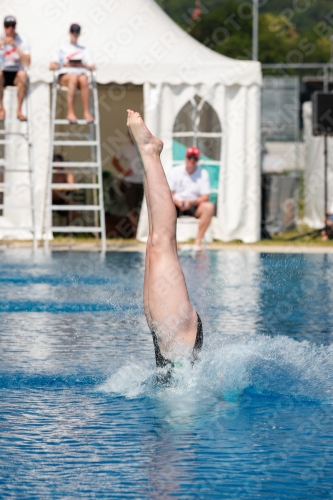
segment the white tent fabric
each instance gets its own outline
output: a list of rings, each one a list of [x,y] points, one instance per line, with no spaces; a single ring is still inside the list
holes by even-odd
[[[261,84],[260,64],[246,61],[237,61],[219,55],[196,41],[176,25],[153,0],[75,0],[60,2],[45,2],[45,0],[13,0],[3,5],[2,16],[12,14],[18,17],[18,32],[27,37],[31,44],[32,56],[31,81],[52,82],[52,76],[48,69],[49,63],[55,49],[59,44],[68,42],[68,30],[71,23],[76,22],[83,26],[80,43],[87,45],[93,54],[98,68],[97,80],[100,84],[109,82],[142,84],[146,82],[157,84],[166,82],[175,85],[182,83],[192,84],[201,83],[220,83],[227,86]],[[225,35],[223,30],[212,35],[212,43],[222,41]]]
[[[225,241],[239,239],[248,243],[256,241],[259,237],[260,207],[259,136],[259,113],[258,109],[259,91],[257,86],[245,87],[237,86],[227,87],[221,84],[209,85],[183,85],[173,86],[168,84],[154,85],[147,83],[144,88],[145,116],[148,127],[158,136],[163,138],[164,144],[162,155],[162,162],[167,173],[172,166],[172,134],[174,121],[180,109],[195,95],[203,96],[208,103],[215,109],[222,126],[221,169],[219,179],[218,210],[217,217],[212,226],[213,238]],[[138,229],[138,239],[145,241],[148,234],[148,221],[144,211]],[[178,240],[182,240],[181,233]]]
[[[174,23],[153,0],[75,0],[49,3],[42,0],[13,0],[3,5],[2,15],[14,15],[18,18],[17,32],[30,41],[32,60],[30,80],[34,87],[35,156],[37,164],[38,228],[42,229],[45,183],[48,155],[49,84],[52,80],[52,73],[48,70],[55,48],[68,41],[68,31],[70,23],[77,22],[83,26],[80,42],[90,48],[97,67],[97,82],[103,84],[114,82],[119,84],[130,83],[144,85],[144,104],[145,118],[153,133],[161,136],[165,144],[163,159],[166,168],[170,168],[171,162],[172,131],[174,119],[186,96],[199,92],[209,100],[218,114],[223,128],[222,160],[223,164],[220,179],[219,204],[215,237],[230,240],[235,238],[250,242],[256,241],[259,236],[260,181],[259,176],[259,86],[261,82],[261,70],[259,62],[239,61],[224,57],[197,42]],[[222,30],[213,35],[212,43],[216,43],[224,37]],[[144,213],[140,225],[142,234],[146,233]],[[26,226],[25,220],[18,223]]]
[[[306,102],[303,106],[304,132],[305,148],[305,166],[304,185],[305,195],[304,222],[314,228],[319,228],[323,227],[323,220],[325,212],[324,201],[324,137],[315,137],[312,133],[312,102]],[[328,203],[329,209],[333,211],[333,138],[328,138]]]

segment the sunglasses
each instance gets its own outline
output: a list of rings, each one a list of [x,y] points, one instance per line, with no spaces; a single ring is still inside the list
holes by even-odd
[[[192,155],[188,155],[187,158],[189,159],[193,159],[197,161],[198,161],[199,158],[195,155],[191,154]]]
[[[16,24],[17,23],[10,22],[8,23],[4,23],[4,27],[6,28],[11,27],[15,28]]]
[[[71,29],[70,32],[74,34],[80,34],[80,30],[76,29]]]

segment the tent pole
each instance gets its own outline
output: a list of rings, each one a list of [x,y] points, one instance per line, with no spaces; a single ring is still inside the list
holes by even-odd
[[[259,10],[258,0],[253,0],[253,14],[252,35],[252,60],[257,61],[258,61],[258,47],[259,27],[259,17],[258,8]]]

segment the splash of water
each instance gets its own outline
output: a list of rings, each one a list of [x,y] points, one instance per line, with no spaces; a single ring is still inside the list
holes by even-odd
[[[114,373],[100,386],[100,390],[132,398],[152,395],[161,390],[172,392],[174,396],[194,393],[205,398],[209,396],[222,397],[228,401],[235,401],[248,389],[257,394],[270,393],[333,403],[333,346],[321,346],[306,341],[298,342],[284,336],[270,337],[262,335],[231,335],[220,337],[212,335],[205,345],[198,361],[193,368],[189,364],[176,371],[174,384],[166,389],[156,388],[155,379],[156,369],[152,361],[131,361],[124,365]]]

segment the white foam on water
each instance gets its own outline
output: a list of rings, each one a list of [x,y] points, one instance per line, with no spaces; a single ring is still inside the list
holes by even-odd
[[[188,363],[175,371],[174,381],[171,387],[156,387],[156,369],[152,361],[129,361],[114,373],[100,386],[99,390],[132,398],[159,394],[164,391],[176,398],[195,393],[196,398],[219,397],[231,402],[236,400],[248,389],[252,388],[255,393],[275,393],[325,402],[333,402],[333,346],[316,345],[307,341],[299,342],[284,336],[272,337],[256,335],[229,335],[221,337],[212,335],[206,342],[198,360],[193,367]]]

